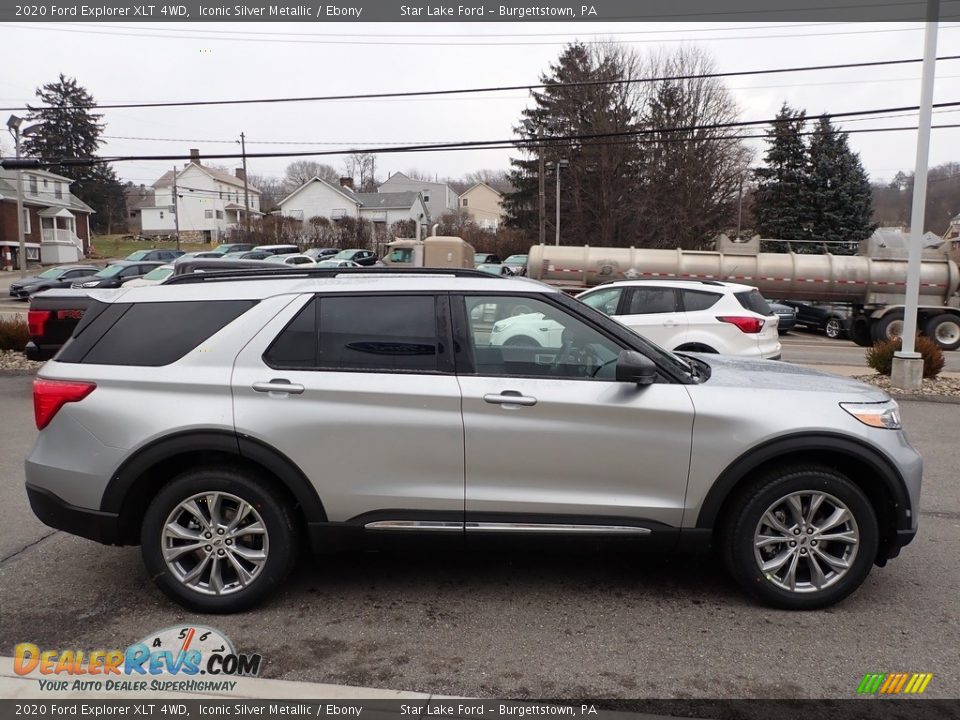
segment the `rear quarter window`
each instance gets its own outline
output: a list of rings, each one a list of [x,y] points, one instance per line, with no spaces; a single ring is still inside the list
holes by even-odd
[[[706,310],[715,305],[721,296],[717,293],[691,290],[682,290],[684,309],[689,312]]]
[[[156,367],[170,364],[178,360],[244,313],[256,303],[251,300],[230,300],[224,301],[112,304],[78,328],[73,340],[65,346],[57,357],[57,361],[93,364]]]
[[[734,294],[741,306],[747,310],[768,316],[775,314],[765,299],[759,291],[754,289],[754,290],[738,292]]]

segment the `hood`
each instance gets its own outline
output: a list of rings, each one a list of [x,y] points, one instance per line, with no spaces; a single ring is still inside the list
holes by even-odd
[[[11,287],[20,287],[53,281],[53,279],[41,278],[38,276],[34,276],[18,279],[11,283]]]
[[[848,377],[835,375],[787,363],[768,360],[752,360],[708,354],[692,354],[710,366],[711,375],[704,385],[713,387],[724,386],[759,389],[839,393],[865,401],[882,402],[891,398],[884,390]]]

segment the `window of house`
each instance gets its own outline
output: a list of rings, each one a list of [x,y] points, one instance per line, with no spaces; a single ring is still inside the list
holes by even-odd
[[[23,216],[23,220],[24,234],[29,234],[32,232],[31,225],[31,219],[30,215],[29,208],[22,208]]]
[[[206,210],[205,209],[204,214],[205,219],[213,219],[213,210]]]
[[[43,186],[45,190],[48,188],[48,180],[47,178],[43,178]]]
[[[467,207],[468,205],[468,200],[467,198],[463,198],[462,201],[462,205],[463,207]]]
[[[137,212],[136,210],[132,210],[131,212],[130,210],[130,217],[132,218],[136,218],[137,214]]]
[[[425,194],[424,196],[423,194],[423,200],[425,203],[429,203],[430,201],[430,196],[429,194]]]
[[[38,192],[38,180],[36,176],[31,175],[28,179],[29,185],[29,190],[30,194],[36,195]]]
[[[164,218],[164,213],[165,212],[161,211],[159,213],[159,219],[163,220]]]
[[[219,219],[224,219],[224,212],[221,210],[216,210],[216,218]]]
[[[56,181],[54,190],[55,190],[54,194],[56,199],[62,199],[63,195],[63,183],[57,182]]]

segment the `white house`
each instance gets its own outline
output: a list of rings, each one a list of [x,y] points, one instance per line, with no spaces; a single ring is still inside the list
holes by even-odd
[[[280,214],[303,222],[315,217],[324,217],[334,221],[345,218],[363,219],[388,227],[395,222],[403,220],[413,220],[425,225],[429,223],[430,216],[422,195],[417,192],[355,193],[351,187],[352,181],[345,178],[338,185],[316,177],[302,185],[279,202]]]
[[[70,192],[70,186],[73,181],[67,177],[37,169],[22,170],[23,187],[22,194],[23,215],[22,220],[27,261],[53,264],[75,262],[89,252],[90,216],[94,211]],[[0,169],[0,268],[11,269],[18,266],[19,236],[19,225],[17,221],[17,171]]]
[[[383,193],[408,192],[419,192],[432,218],[436,219],[446,213],[457,211],[459,195],[449,187],[446,183],[417,180],[411,178],[402,173],[398,172],[390,175],[388,179],[378,186],[378,192]]]
[[[249,198],[249,213],[252,218],[260,217],[260,191],[251,185],[244,189],[243,171],[238,169],[231,175],[204,165],[200,161],[198,151],[191,150],[192,160],[174,174],[173,170],[168,171],[153,184],[153,206],[139,206],[141,231],[142,235],[170,235],[177,230],[177,213],[179,217],[179,231],[181,238],[192,238],[198,241],[213,242],[222,240],[231,229],[245,222],[246,214],[245,197]],[[175,204],[173,197],[174,179],[178,198]]]

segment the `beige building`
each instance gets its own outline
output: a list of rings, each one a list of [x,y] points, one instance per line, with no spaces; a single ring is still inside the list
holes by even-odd
[[[502,205],[503,197],[501,193],[486,183],[481,182],[474,185],[460,195],[460,209],[468,214],[479,227],[495,231],[504,218],[504,213]]]

